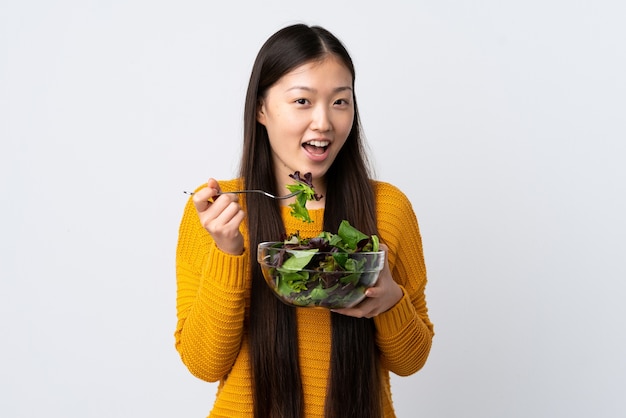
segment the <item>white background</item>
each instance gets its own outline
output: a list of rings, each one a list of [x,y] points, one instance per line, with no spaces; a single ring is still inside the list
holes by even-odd
[[[357,65],[357,94],[366,133],[379,178],[398,185],[410,197],[421,224],[429,273],[428,300],[436,334],[430,359],[422,371],[408,378],[393,377],[395,403],[399,417],[618,417],[626,412],[625,260],[626,100],[626,3],[616,0],[435,1],[285,1],[241,2],[117,0],[0,1],[0,197],[2,201],[0,223],[0,414],[5,417],[206,417],[214,399],[215,385],[199,381],[187,372],[174,349],[175,305],[174,254],[179,221],[186,198],[182,193],[211,177],[233,178],[239,161],[243,99],[250,70],[258,48],[273,31],[293,22],[325,25],[345,42]]]

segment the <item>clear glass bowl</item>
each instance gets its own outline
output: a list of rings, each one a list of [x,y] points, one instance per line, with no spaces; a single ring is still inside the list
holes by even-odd
[[[308,250],[296,250],[285,248],[282,242],[263,242],[258,247],[258,260],[267,284],[277,297],[286,304],[297,307],[319,307],[335,309],[355,306],[365,298],[365,289],[374,286],[384,265],[385,251],[348,253],[336,251],[324,252]]]

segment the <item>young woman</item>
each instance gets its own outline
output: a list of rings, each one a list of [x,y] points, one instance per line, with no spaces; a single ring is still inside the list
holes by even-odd
[[[355,74],[351,59],[341,42],[324,28],[293,25],[278,31],[267,40],[255,60],[247,93],[244,116],[244,143],[240,177],[229,181],[208,180],[187,203],[181,224],[176,257],[177,277],[177,310],[176,347],[189,371],[201,379],[220,383],[210,417],[359,418],[395,417],[389,387],[390,372],[405,376],[417,372],[427,361],[434,329],[429,319],[425,299],[426,272],[417,220],[406,195],[390,184],[372,180],[364,153],[354,88]],[[288,307],[273,295],[264,280],[256,258],[256,248],[261,241],[279,241],[287,234],[298,232],[304,237],[313,237],[324,231],[336,232],[343,219],[368,235],[377,233],[386,251],[386,264],[375,287],[368,289],[366,299],[354,308],[333,310]],[[277,201],[255,193],[242,197],[218,192],[239,189],[260,189],[279,195],[288,193],[285,186],[294,182],[289,176],[296,171],[312,173],[315,191],[325,197],[307,204],[313,223],[303,223],[289,215],[288,201]]]

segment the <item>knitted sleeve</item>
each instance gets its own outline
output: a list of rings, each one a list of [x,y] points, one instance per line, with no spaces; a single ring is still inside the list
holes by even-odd
[[[175,332],[175,345],[183,362],[192,374],[201,379],[213,382],[221,379],[227,375],[231,369],[240,348],[244,332],[244,321],[247,269],[247,256],[232,256],[220,251],[200,223],[191,198],[185,208],[180,226],[176,257],[177,297],[177,324]]]
[[[432,324],[429,319],[425,296],[425,288],[427,280],[421,237],[417,220],[410,201],[400,190],[390,184],[379,182],[375,184],[377,200],[377,210],[379,233],[382,242],[389,247],[389,263],[394,279],[402,287],[404,296],[396,306],[374,318],[377,331],[377,341],[381,354],[383,365],[396,374],[403,376],[413,374],[423,367],[429,354],[434,333]]]

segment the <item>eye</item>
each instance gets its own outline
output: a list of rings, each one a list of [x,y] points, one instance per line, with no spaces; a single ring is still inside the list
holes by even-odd
[[[305,105],[309,103],[309,101],[307,99],[303,98],[298,98],[300,99],[296,99],[294,102],[300,105]]]
[[[336,105],[345,106],[349,105],[349,101],[345,99],[338,99],[333,103]]]

